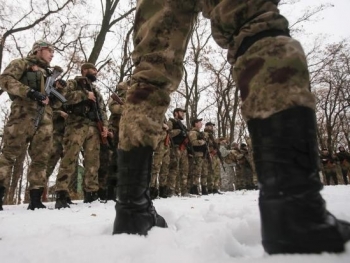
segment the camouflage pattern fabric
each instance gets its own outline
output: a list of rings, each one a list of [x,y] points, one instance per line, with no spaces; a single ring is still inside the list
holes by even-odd
[[[217,43],[223,48],[228,49],[228,62],[235,65],[233,74],[242,97],[242,114],[246,120],[253,118],[266,118],[277,112],[296,106],[305,106],[315,109],[315,100],[309,89],[309,78],[305,56],[302,48],[296,40],[286,36],[266,37],[255,42],[237,59],[236,55],[245,37],[253,36],[261,32],[275,30],[288,34],[288,22],[279,12],[277,5],[280,0],[200,0],[138,0],[136,16],[134,27],[134,46],[133,59],[136,68],[132,77],[131,87],[127,95],[126,111],[121,120],[120,127],[120,147],[125,150],[142,145],[150,145],[155,149],[159,140],[162,119],[170,101],[170,93],[176,90],[182,78],[183,59],[194,22],[199,11],[203,11],[203,16],[211,20],[212,35]]]
[[[29,142],[28,152],[31,159],[27,176],[30,190],[44,187],[46,184],[46,169],[52,142],[52,109],[50,105],[45,106],[44,114],[36,130],[34,126],[34,121],[37,116],[39,106],[37,102],[27,98],[27,93],[31,88],[21,82],[26,75],[25,72],[36,72],[38,77],[34,88],[39,91],[43,91],[46,75],[47,73],[45,69],[49,66],[46,62],[38,59],[34,56],[30,56],[24,59],[18,59],[14,60],[8,65],[0,76],[0,86],[9,94],[13,101],[11,105],[11,112],[8,120],[5,126],[3,139],[4,143],[0,159],[0,185],[6,185],[6,181],[10,178],[13,166],[17,157],[24,152]]]
[[[151,181],[150,186],[153,187],[158,188],[158,183],[159,181],[159,186],[166,186],[167,184],[167,178],[169,173],[170,153],[170,145],[165,145],[165,138],[159,142],[158,146],[154,152],[153,156],[153,160],[151,174]],[[164,132],[165,134],[166,136],[166,132]]]
[[[171,195],[175,194],[177,191],[175,190],[180,188],[180,192],[184,194],[188,192],[187,185],[188,176],[189,168],[189,164],[187,151],[186,149],[182,150],[180,150],[178,145],[174,145],[176,146],[171,147],[170,152],[169,174],[168,177],[167,186],[169,190]],[[176,188],[176,184],[178,181],[178,188]]]
[[[69,112],[69,115],[66,121],[66,127],[63,142],[63,157],[61,161],[59,170],[56,181],[56,192],[60,191],[64,191],[68,192],[68,186],[73,175],[76,169],[76,163],[80,152],[83,150],[84,164],[84,176],[83,187],[86,192],[95,192],[99,190],[98,171],[100,164],[99,153],[100,155],[100,134],[95,121],[91,120],[85,116]],[[66,97],[68,101],[67,104],[74,105],[88,100],[86,89],[79,84],[76,77],[76,79],[67,81],[67,92]],[[93,89],[101,110],[104,127],[108,127],[106,111],[102,96],[94,86]]]

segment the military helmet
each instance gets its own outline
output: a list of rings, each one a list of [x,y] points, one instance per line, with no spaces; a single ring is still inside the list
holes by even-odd
[[[48,48],[53,50],[54,48],[54,46],[50,43],[44,40],[39,40],[35,42],[32,47],[31,53],[33,53],[33,54],[38,51],[42,48]]]

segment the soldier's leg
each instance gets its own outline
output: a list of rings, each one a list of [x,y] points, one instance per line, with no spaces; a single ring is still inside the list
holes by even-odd
[[[46,171],[46,177],[49,178],[52,174],[59,160],[62,156],[63,151],[63,147],[62,143],[63,139],[63,134],[53,132],[52,141],[52,145]]]
[[[268,0],[241,1],[223,0],[218,2],[208,0],[203,2],[204,15],[211,18],[214,39],[223,47],[229,47],[228,59],[233,65],[234,76],[242,98],[242,113],[247,122],[252,141],[255,162],[260,188],[259,206],[261,215],[262,237],[264,249],[269,253],[302,253],[339,252],[344,250],[344,243],[350,239],[350,228],[348,223],[336,220],[325,208],[324,201],[319,192],[322,186],[318,176],[319,166],[318,148],[316,134],[315,101],[310,89],[310,82],[305,55],[299,43],[288,36],[288,22],[279,12],[277,7],[278,1]]]
[[[197,15],[195,8],[198,1],[178,0],[139,0],[137,4],[136,17],[134,25],[134,46],[133,57],[135,64],[135,70],[132,77],[132,85],[128,92],[123,114],[120,124],[120,141],[118,155],[118,178],[116,210],[116,216],[113,233],[147,234],[148,230],[155,226],[166,227],[165,220],[157,214],[149,197],[150,163],[153,151],[156,147],[162,134],[162,124],[166,110],[170,102],[170,93],[176,90],[181,80],[184,55],[193,24]]]
[[[81,148],[84,142],[88,132],[88,125],[74,124],[70,124],[66,126],[63,142],[63,156],[61,160],[59,169],[56,180],[56,201],[55,208],[59,209],[62,208],[69,207],[67,203],[67,199],[69,191],[68,187],[70,183],[72,175],[76,172],[76,168],[77,162]]]
[[[27,150],[27,140],[32,132],[27,129],[23,129],[23,123],[18,121],[18,119],[14,116],[10,115],[9,119],[5,126],[3,136],[3,147],[1,151],[0,158],[0,186],[5,187],[10,180],[11,175],[13,167],[17,157],[22,153]]]
[[[47,146],[52,144],[52,123],[44,123],[39,126],[31,140],[28,150],[29,155],[31,159],[31,163],[30,163],[27,176],[29,184],[30,203],[29,204],[28,209],[34,210],[36,208],[47,208],[41,203],[41,198],[43,194],[44,188],[47,184],[46,171],[47,164],[50,156],[51,148]]]
[[[168,147],[166,147],[164,153],[162,161],[161,169],[159,175],[159,196],[163,198],[166,198],[167,196],[167,184],[169,176],[170,155],[170,153],[171,149]]]
[[[188,195],[188,184],[187,179],[188,181],[189,167],[189,160],[187,150],[185,150],[181,152],[179,169],[180,169],[180,174],[179,172],[180,178],[180,192],[182,196],[184,196]]]
[[[192,176],[192,184],[190,190],[190,194],[199,195],[200,192],[199,189],[201,174],[203,163],[203,157],[199,156],[194,156],[192,157],[193,161],[191,168]]]
[[[154,199],[158,197],[158,192],[159,194],[158,187],[158,181],[160,169],[161,169],[162,161],[164,153],[165,145],[164,147],[164,142],[165,141],[161,140],[158,145],[153,154],[153,159],[151,172],[150,189],[150,193],[151,199]]]
[[[89,126],[88,129],[88,133],[85,140],[83,144],[84,154],[84,181],[83,185],[84,189],[84,203],[90,203],[98,199],[98,195],[97,193],[99,188],[98,175],[98,170],[100,166],[100,160],[99,156],[100,148],[100,135],[97,127]]]
[[[212,181],[213,171],[212,169],[214,165],[213,164],[213,157],[211,160],[211,169],[210,166],[208,159],[204,159],[204,156],[203,158],[201,174],[200,183],[201,181],[201,191],[202,195],[208,195],[208,188],[210,187],[212,191]],[[211,185],[208,187],[209,183]]]
[[[180,151],[177,146],[177,148],[173,149],[170,150],[170,154],[169,173],[167,183],[167,196],[171,197],[171,196],[175,195],[176,181],[179,173],[180,157]]]
[[[346,186],[348,183],[348,169],[349,168],[346,167],[342,168],[342,175],[344,183]]]

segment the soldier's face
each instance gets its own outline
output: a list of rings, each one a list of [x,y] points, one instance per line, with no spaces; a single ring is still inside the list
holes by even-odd
[[[50,48],[44,47],[46,48],[42,48],[38,51],[37,52],[37,57],[38,57],[43,60],[49,64],[52,60],[54,56],[54,50]]]
[[[177,113],[178,117],[178,119],[183,120],[184,118],[184,114],[186,114],[182,111],[178,111]]]

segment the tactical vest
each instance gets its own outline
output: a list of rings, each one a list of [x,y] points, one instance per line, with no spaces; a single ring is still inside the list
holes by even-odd
[[[181,133],[177,135],[172,138],[175,145],[179,145],[183,143],[186,138],[187,137],[183,136],[182,131]],[[168,119],[172,122],[173,128],[173,129],[177,129],[182,130],[182,128],[175,119],[171,118],[172,119]]]
[[[25,71],[19,81],[23,84],[30,87],[30,89],[33,89],[37,91],[42,92],[41,90],[41,86],[45,84],[40,82],[45,78],[42,77],[43,73],[39,70],[37,71],[33,71],[30,69],[26,71]],[[8,93],[9,96],[12,101],[18,96],[12,95]]]

